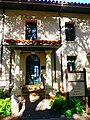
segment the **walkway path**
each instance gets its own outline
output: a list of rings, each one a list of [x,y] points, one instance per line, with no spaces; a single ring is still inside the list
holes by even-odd
[[[47,91],[46,93],[46,90],[40,89],[39,86],[36,86],[38,88],[34,88],[32,89],[30,85],[30,88],[26,88],[29,90],[26,92],[26,89],[23,95],[25,100],[25,110],[20,120],[28,120],[43,119],[56,118],[60,118],[60,115],[58,114],[52,113],[52,111],[50,109],[50,101],[52,100]],[[35,86],[31,86],[34,87],[35,87]],[[49,90],[50,92],[50,89]]]

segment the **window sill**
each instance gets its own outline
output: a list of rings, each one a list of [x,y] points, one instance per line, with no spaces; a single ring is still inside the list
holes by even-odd
[[[74,40],[75,41],[65,41],[65,43],[69,44],[69,43],[73,44],[77,44],[78,42]]]

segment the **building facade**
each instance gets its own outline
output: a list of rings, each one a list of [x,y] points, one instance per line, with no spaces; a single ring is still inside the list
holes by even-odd
[[[47,84],[54,87],[59,90],[63,85],[64,89],[66,89],[66,85],[65,70],[68,69],[68,71],[79,71],[84,69],[82,68],[86,68],[87,84],[89,88],[90,86],[90,31],[90,4],[69,3],[61,2],[60,3],[52,1],[36,1],[20,0],[16,1],[16,0],[12,1],[12,0],[8,1],[4,0],[0,2],[1,11],[0,9],[0,31],[1,49],[0,47],[1,55],[1,59],[0,80],[1,78],[0,86],[4,87],[5,86],[9,86],[9,88],[12,83],[13,85],[12,91],[19,94],[21,93],[21,86],[32,84],[39,84],[41,79],[41,74],[43,74],[46,80],[46,84]]]

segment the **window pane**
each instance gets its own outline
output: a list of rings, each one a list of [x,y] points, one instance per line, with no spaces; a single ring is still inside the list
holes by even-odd
[[[31,40],[36,40],[37,38],[37,23],[35,22],[27,22],[26,25],[26,39]]]
[[[76,62],[76,56],[67,56],[67,67],[68,71],[75,71],[76,69],[75,60]]]
[[[66,41],[72,41],[76,38],[75,37],[74,24],[72,24],[68,23],[70,24],[66,23],[65,26],[66,37]]]

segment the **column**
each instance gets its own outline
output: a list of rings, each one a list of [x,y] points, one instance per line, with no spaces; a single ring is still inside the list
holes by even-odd
[[[45,51],[46,53],[46,82],[50,85],[52,86],[52,72],[51,59],[51,52],[53,51],[50,50]]]
[[[21,50],[15,50],[15,63],[14,70],[15,68],[14,79],[14,86],[12,90],[12,94],[16,95],[17,96],[21,95],[20,82],[20,54]]]

